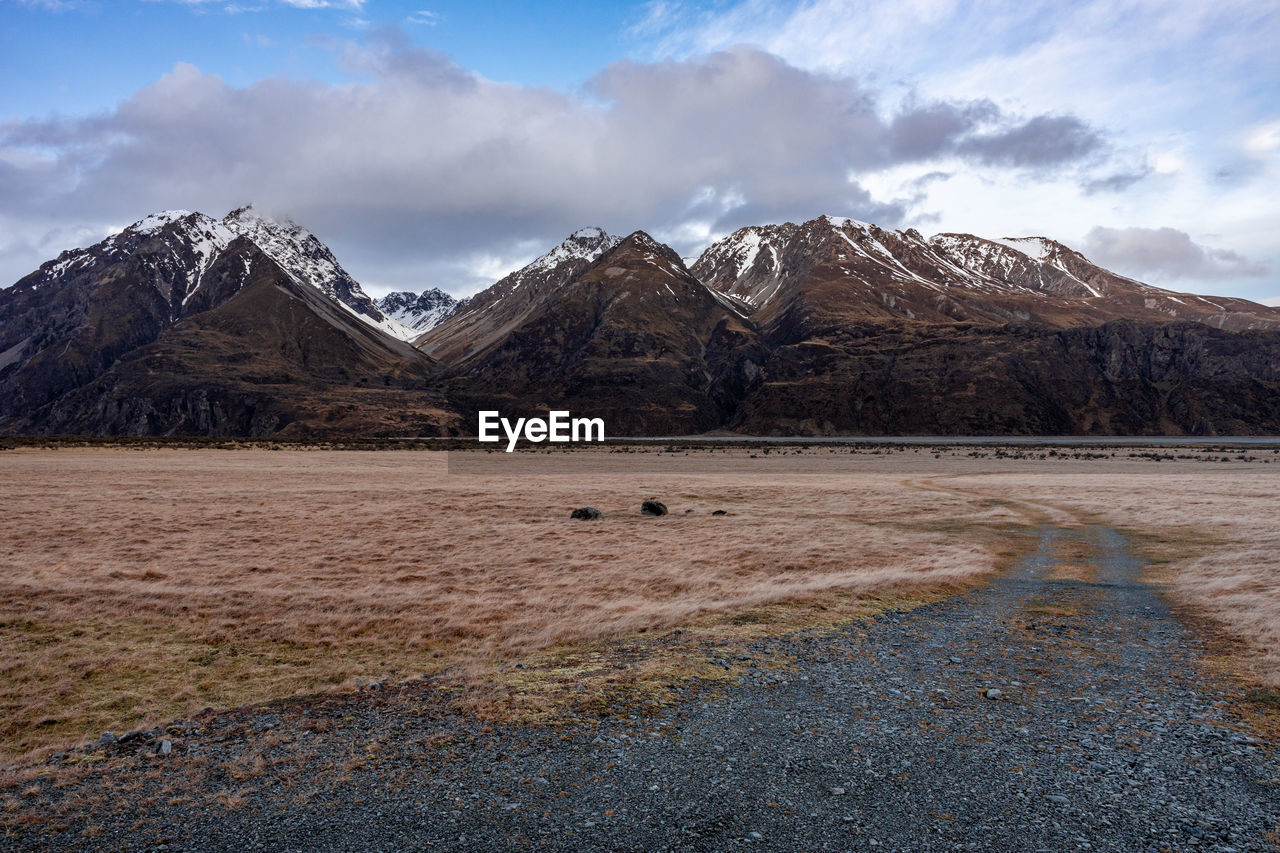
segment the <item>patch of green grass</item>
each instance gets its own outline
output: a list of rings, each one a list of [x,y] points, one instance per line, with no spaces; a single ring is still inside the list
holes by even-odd
[[[1270,710],[1280,711],[1280,692],[1267,687],[1256,687],[1249,690],[1245,695],[1245,700],[1253,705]]]

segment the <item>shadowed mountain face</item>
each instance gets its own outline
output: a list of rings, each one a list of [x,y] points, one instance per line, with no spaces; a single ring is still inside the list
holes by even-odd
[[[565,271],[562,282],[548,277],[531,286],[513,288],[495,299],[489,291],[476,296],[467,312],[441,326],[443,340],[453,340],[453,322],[466,322],[470,328],[488,330],[453,365],[449,387],[451,396],[469,418],[479,409],[495,409],[516,415],[541,414],[553,407],[604,418],[612,435],[652,435],[706,431],[724,422],[755,378],[766,355],[753,328],[733,302],[717,295],[688,273],[676,252],[638,231],[590,262],[533,263],[534,269]],[[519,295],[519,309],[507,309],[501,299]],[[485,303],[504,320],[500,323],[482,314]]]
[[[343,274],[325,279],[307,275],[328,258],[328,250],[297,253],[276,242],[270,254],[253,238],[197,213],[150,217],[89,249],[65,254],[0,294],[0,427],[12,432],[250,435],[357,432],[405,434],[410,425],[428,435],[446,430],[455,418],[444,410],[441,395],[428,391],[433,365],[420,351],[378,329],[384,319],[360,315],[363,293]],[[295,266],[287,271],[277,258],[283,256]]]
[[[952,233],[932,237],[836,218],[743,229],[710,247],[689,270],[672,250],[639,231],[622,240],[596,228],[582,229],[539,259],[461,304],[439,291],[369,299],[320,242],[293,223],[275,223],[242,208],[220,221],[184,212],[153,215],[88,249],[67,252],[0,294],[0,429],[11,432],[255,435],[426,435],[474,433],[478,409],[495,409],[509,417],[543,415],[551,408],[605,419],[608,435],[688,434],[721,428],[759,434],[1223,434],[1280,433],[1280,311],[1245,301],[1174,293],[1110,273],[1063,245],[1041,238],[990,240]]]
[[[557,289],[581,273],[598,258],[620,242],[620,238],[607,234],[601,228],[581,228],[548,253],[477,294],[445,321],[413,340],[423,351],[445,362],[462,361],[485,349],[520,324]]]
[[[994,327],[966,325],[919,327],[867,323],[821,341],[810,340],[774,348],[763,379],[744,400],[730,428],[749,434],[800,435],[1157,435],[1274,434],[1280,431],[1280,334],[1265,331],[1232,333],[1189,322],[1160,324],[1114,321],[1098,326],[1063,329],[1011,325]]]
[[[161,331],[189,315],[226,299],[239,282],[218,280],[202,288],[206,274],[234,236],[219,223],[197,214],[149,217],[88,249],[67,252],[0,293],[0,416],[27,414],[101,374],[122,355],[157,338]]]

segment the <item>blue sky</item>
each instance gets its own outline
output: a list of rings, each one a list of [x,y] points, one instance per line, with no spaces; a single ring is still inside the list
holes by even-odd
[[[1273,2],[1157,0],[976,0],[832,0],[598,3],[405,3],[376,0],[147,0],[0,0],[0,283],[10,283],[62,249],[94,241],[157,208],[198,209],[215,216],[246,201],[314,229],[372,293],[440,285],[461,295],[478,289],[583,225],[598,224],[619,233],[642,227],[687,254],[740,225],[835,214],[923,230],[1056,237],[1120,272],[1173,289],[1280,299],[1280,59],[1280,13]]]
[[[463,2],[425,4],[388,2],[338,3],[329,8],[304,8],[275,0],[237,3],[115,2],[88,0],[44,3],[1,0],[0,48],[5,79],[17,82],[0,90],[0,113],[9,118],[39,115],[51,111],[71,113],[105,108],[155,80],[182,61],[219,75],[235,86],[273,75],[338,82],[348,77],[334,62],[332,43],[355,39],[380,28],[398,27],[417,44],[449,53],[457,63],[495,80],[567,88],[578,88],[593,72],[628,51],[628,28],[644,15],[640,5],[577,2],[507,4]]]

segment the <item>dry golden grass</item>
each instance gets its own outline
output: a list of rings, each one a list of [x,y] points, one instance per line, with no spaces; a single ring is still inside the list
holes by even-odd
[[[1182,602],[1229,636],[1246,639],[1254,677],[1280,684],[1280,534],[1270,522],[1280,465],[1098,459],[1013,459],[921,449],[852,454],[819,447],[799,453],[738,450],[664,454],[470,454],[448,460],[439,452],[96,449],[10,450],[0,454],[0,494],[6,495],[0,543],[0,754],[11,756],[189,714],[205,706],[227,706],[452,668],[489,687],[468,694],[469,708],[538,717],[570,691],[577,701],[607,703],[624,690],[661,702],[665,685],[685,677],[724,678],[733,672],[670,652],[672,628],[702,647],[735,647],[769,632],[832,625],[891,606],[906,606],[964,586],[1007,564],[1028,542],[1016,530],[1028,521],[1068,525],[1097,519],[1134,531]],[[1062,578],[1093,579],[1092,568],[1075,553],[1063,553]],[[668,503],[673,515],[655,520],[638,515],[639,502],[652,496]],[[568,511],[586,504],[606,512],[602,522],[570,522]]]
[[[633,455],[621,461],[610,454],[584,455],[586,466],[571,473],[450,475],[443,454],[422,452],[89,450],[11,450],[0,456],[0,488],[6,496],[0,559],[0,750],[10,755],[187,714],[206,706],[232,705],[382,678],[400,679],[458,664],[472,667],[562,645],[607,641],[782,602],[955,588],[995,568],[1002,546],[989,530],[1018,521],[1017,513],[978,500],[902,487],[898,462],[823,455],[749,460],[746,451],[708,456],[696,467],[683,456]],[[639,516],[639,502],[650,496],[666,501],[674,514],[659,520]],[[607,513],[602,522],[569,521],[569,510],[590,503]]]

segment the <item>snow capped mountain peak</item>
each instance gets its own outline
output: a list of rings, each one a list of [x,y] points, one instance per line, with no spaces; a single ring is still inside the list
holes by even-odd
[[[620,238],[607,234],[603,229],[596,227],[587,227],[576,231],[549,252],[535,260],[521,270],[519,274],[547,272],[568,261],[583,260],[592,261],[621,242]]]
[[[327,295],[360,319],[384,332],[402,340],[407,340],[418,334],[415,330],[384,316],[375,303],[341,265],[328,247],[309,231],[287,218],[282,221],[261,214],[249,204],[229,212],[221,223],[234,234],[248,238],[273,259],[298,283],[314,287]]]
[[[167,225],[194,216],[191,211],[177,209],[173,210],[167,210],[151,214],[126,227],[125,231],[142,234],[154,232]]]
[[[122,232],[106,239],[105,244],[108,249],[119,249],[118,244],[132,236],[151,237],[169,229],[166,233],[178,237],[178,243],[187,243],[195,256],[197,269],[196,282],[219,252],[224,250],[236,235],[222,223],[201,213],[184,210],[167,210],[149,215],[125,228]],[[175,250],[179,248],[166,237],[165,241]]]
[[[634,231],[615,246],[609,256],[609,263],[614,265],[628,261],[637,261],[658,267],[671,276],[680,277],[689,275],[682,258],[671,248],[643,231]],[[626,281],[620,278],[619,282]]]
[[[689,268],[701,280],[713,289],[742,300],[749,305],[760,306],[773,297],[784,274],[783,251],[800,228],[790,222],[779,225],[748,226],[741,228],[709,247]],[[816,221],[826,223],[825,218]]]
[[[600,257],[620,244],[621,239],[597,227],[585,227],[575,231],[548,252],[521,268],[508,274],[494,284],[461,303],[437,326],[414,341],[430,355],[472,353],[531,311],[546,298],[574,279]]]
[[[824,221],[832,227],[839,230],[844,229],[851,228],[869,231],[876,227],[872,224],[859,220],[847,217],[840,217],[829,215],[824,215],[819,218]]]
[[[246,238],[276,262],[285,273],[297,283],[316,288],[364,322],[404,341],[419,333],[385,316],[323,243],[310,232],[288,219],[281,221],[263,215],[249,205],[234,209],[219,221],[199,212],[174,209],[151,214],[91,247],[62,253],[59,258],[43,265],[29,285],[38,288],[55,282],[68,273],[92,269],[96,259],[112,259],[144,250],[155,272],[154,284],[178,316],[204,284],[205,274],[237,238]]]
[[[223,219],[224,223],[241,233],[269,231],[285,235],[297,240],[303,241],[309,238],[319,243],[312,233],[287,217],[279,219],[260,213],[253,205],[249,204],[231,211]]]
[[[1035,237],[989,240],[966,234],[939,234],[927,240],[915,229],[890,230],[856,219],[824,215],[798,226],[791,224],[745,227],[710,246],[690,269],[708,286],[746,301],[757,310],[771,304],[782,294],[793,294],[801,282],[819,279],[828,282],[842,282],[893,310],[911,294],[930,293],[907,317],[931,315],[954,319],[956,302],[966,291],[985,295],[977,298],[1037,298],[1094,299],[1104,294],[1082,255],[1049,238]]]
[[[261,218],[263,217],[257,212],[252,203],[250,203],[232,210],[224,217],[224,220],[245,220]]]
[[[268,242],[281,249],[287,243],[298,244],[298,250],[325,255],[330,259],[334,269],[341,269],[331,252],[311,233],[287,218],[282,221],[261,214],[250,205],[232,211],[223,218],[222,223],[234,232],[249,237],[257,243]],[[325,270],[326,273],[332,274],[332,270]]]
[[[652,249],[663,245],[644,231],[635,231],[619,242],[619,246],[622,243],[629,243],[635,246],[645,249]]]
[[[768,241],[765,229],[759,226],[749,226],[736,231],[721,245],[721,251],[726,261],[732,268],[734,278],[739,277],[753,266]],[[776,260],[776,251],[773,256]]]
[[[295,279],[320,289],[333,298],[339,298],[338,291],[354,285],[358,288],[328,249],[314,235],[292,223],[284,224],[263,216],[248,206],[230,212],[221,222],[236,234],[249,238],[290,273]]]
[[[406,291],[389,293],[377,302],[378,307],[385,316],[419,333],[427,331],[449,317],[465,304],[466,300],[459,301],[449,294],[438,288],[431,288],[419,294]]]

